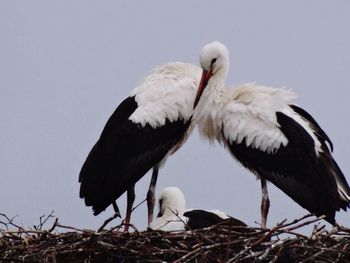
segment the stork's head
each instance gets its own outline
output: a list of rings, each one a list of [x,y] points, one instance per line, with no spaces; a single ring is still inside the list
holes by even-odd
[[[208,85],[208,84],[211,79],[223,83],[218,83],[224,85],[228,70],[229,66],[229,54],[228,50],[225,45],[217,41],[215,41],[208,44],[203,47],[200,53],[200,63],[203,70],[202,76],[194,104],[194,108],[196,107],[202,94],[204,90]]]
[[[157,216],[157,217],[161,217],[165,214],[173,214],[173,213],[182,215],[186,205],[184,195],[180,189],[176,187],[165,187],[161,192],[158,199],[159,205],[159,212]]]

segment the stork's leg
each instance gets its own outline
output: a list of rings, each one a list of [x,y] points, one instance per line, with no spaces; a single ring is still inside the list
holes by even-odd
[[[115,216],[117,217],[121,217],[121,215],[118,207],[116,203],[116,201],[115,201],[112,203],[113,207],[113,208],[115,212]]]
[[[266,228],[268,212],[269,212],[270,203],[268,195],[267,183],[265,179],[261,178],[260,177],[261,183],[262,193],[261,212],[261,226],[264,228]]]
[[[131,214],[133,206],[133,205],[135,198],[135,185],[132,185],[127,191],[127,208],[125,222],[124,221],[125,225],[124,231],[127,232],[128,232],[130,222]]]
[[[152,176],[147,195],[148,216],[148,226],[152,222],[155,203],[155,188],[156,186],[159,169],[159,166],[157,165],[153,167],[153,169]]]

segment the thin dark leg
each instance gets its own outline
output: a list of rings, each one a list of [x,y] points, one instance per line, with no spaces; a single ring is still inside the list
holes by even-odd
[[[270,203],[268,195],[268,192],[266,180],[262,178],[260,178],[261,182],[262,193],[261,212],[261,224],[262,228],[266,228],[268,212],[269,212]]]
[[[153,167],[153,169],[152,176],[147,195],[147,199],[148,215],[148,226],[152,222],[155,203],[155,191],[158,175],[159,170],[159,166],[157,165]]]
[[[113,209],[114,209],[116,217],[121,217],[121,215],[118,207],[116,203],[116,201],[115,201],[111,204],[113,205]]]
[[[127,232],[128,232],[130,221],[132,209],[135,198],[135,185],[134,185],[128,189],[127,192],[127,208],[125,222],[124,221],[125,225],[124,231]]]

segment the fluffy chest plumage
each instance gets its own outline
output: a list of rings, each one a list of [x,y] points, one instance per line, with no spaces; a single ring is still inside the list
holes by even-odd
[[[220,142],[222,141],[222,137],[221,133],[223,120],[223,113],[222,109],[224,106],[226,100],[224,94],[221,90],[217,89],[209,90],[204,91],[201,100],[198,105],[194,112],[193,118],[194,122],[198,124],[200,134],[211,141],[217,140]]]

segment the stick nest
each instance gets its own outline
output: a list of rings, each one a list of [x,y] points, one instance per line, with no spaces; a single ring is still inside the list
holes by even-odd
[[[8,218],[5,214],[0,214],[0,262],[178,262],[316,262],[350,262],[350,229],[338,226],[329,231],[318,221],[322,218],[314,218],[308,216],[289,222],[285,221],[270,229],[252,228],[244,228],[222,223],[206,229],[191,231],[175,232],[146,231],[140,232],[136,229],[130,233],[124,233],[121,226],[99,232],[61,225],[56,218],[51,228],[44,230],[43,226],[52,215],[40,218],[40,224],[32,229],[25,229],[15,224],[13,218]],[[306,236],[299,233],[301,228],[308,225],[314,226],[310,236]]]

